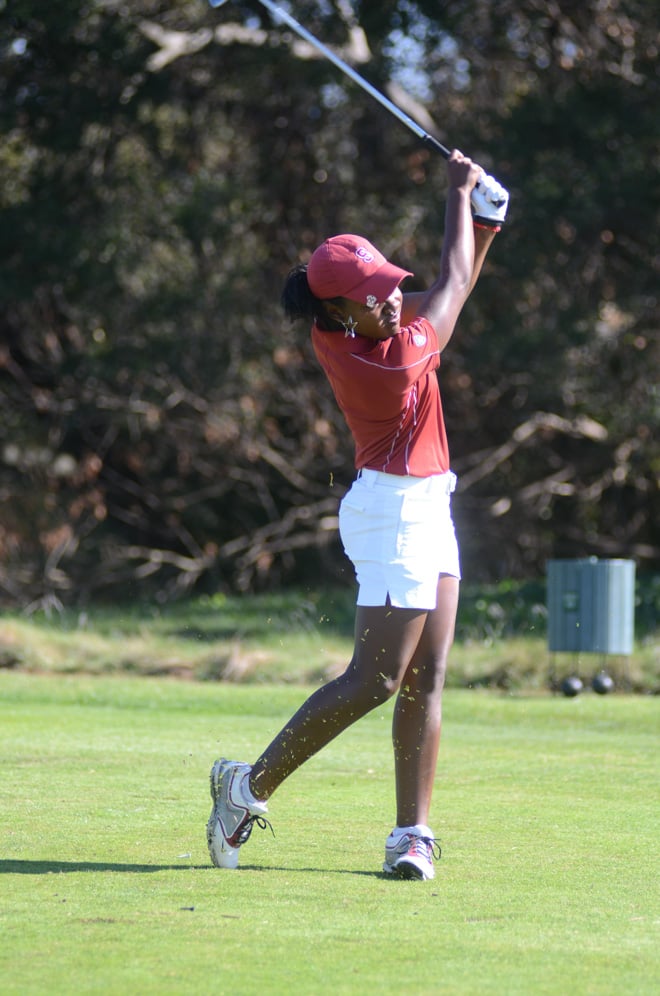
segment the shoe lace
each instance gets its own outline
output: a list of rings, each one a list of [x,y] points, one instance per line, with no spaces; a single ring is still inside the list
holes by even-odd
[[[417,836],[412,838],[409,846],[408,853],[412,853],[419,854],[429,860],[433,857],[436,861],[441,859],[441,849],[440,842],[434,838],[426,836]]]
[[[269,828],[273,836],[275,836],[272,825],[269,820],[262,816],[258,815],[253,815],[247,819],[239,830],[237,840],[236,846],[242,846],[248,839],[255,824],[261,829]]]

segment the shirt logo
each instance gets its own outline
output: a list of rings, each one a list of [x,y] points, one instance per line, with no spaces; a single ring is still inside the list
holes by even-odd
[[[374,256],[369,250],[362,246],[356,247],[355,253],[361,260],[367,263],[370,263],[374,261]]]
[[[417,333],[413,335],[413,341],[416,346],[421,347],[425,345],[427,340],[425,335]]]

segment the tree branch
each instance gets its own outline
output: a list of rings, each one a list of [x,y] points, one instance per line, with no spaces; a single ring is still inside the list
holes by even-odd
[[[154,21],[143,20],[139,22],[138,27],[142,34],[157,45],[159,50],[147,59],[146,68],[152,72],[157,72],[181,56],[193,54],[199,51],[210,43],[213,37],[213,32],[209,29],[203,29],[193,32],[183,32],[166,29]]]
[[[608,433],[605,427],[587,416],[580,416],[572,421],[552,413],[536,412],[529,419],[517,426],[508,441],[498,447],[471,455],[470,463],[477,463],[473,470],[460,475],[461,490],[466,490],[478,482],[491,475],[498,467],[509,459],[517,450],[530,443],[539,432],[550,431],[601,442],[607,438]]]

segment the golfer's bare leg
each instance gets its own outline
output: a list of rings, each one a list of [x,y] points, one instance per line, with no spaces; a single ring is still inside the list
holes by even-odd
[[[315,692],[302,706],[253,765],[250,777],[250,789],[256,797],[265,801],[287,776],[354,722],[395,693],[414,653],[424,629],[427,613],[420,610],[357,606],[354,651],[351,662],[344,673]]]
[[[428,825],[430,807],[441,733],[441,702],[448,655],[453,641],[459,589],[458,579],[443,575],[438,582],[437,608],[428,614],[421,638],[401,683],[393,718],[393,742],[396,774],[397,826]]]

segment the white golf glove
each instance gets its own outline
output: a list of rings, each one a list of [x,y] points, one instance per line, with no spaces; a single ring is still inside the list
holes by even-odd
[[[498,230],[504,222],[508,206],[509,192],[493,177],[484,173],[471,192],[471,205],[474,221],[478,224]]]

